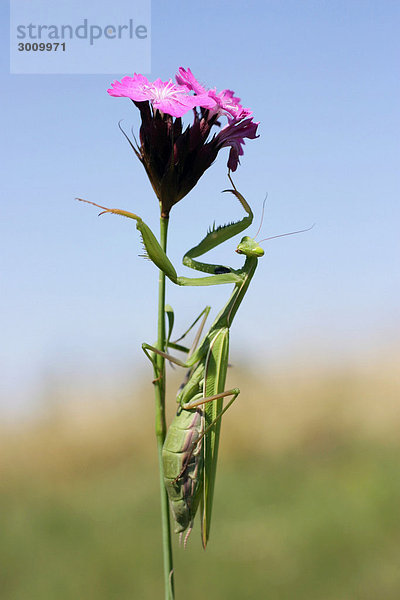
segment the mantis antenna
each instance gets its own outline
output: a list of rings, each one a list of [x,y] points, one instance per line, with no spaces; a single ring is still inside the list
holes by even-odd
[[[273,239],[296,234],[309,231],[315,226],[315,222],[313,225],[305,229],[295,231],[277,235],[272,236],[265,238],[259,242],[259,243]]]
[[[260,225],[258,229],[256,235],[255,233],[254,239],[256,239],[261,229],[263,222],[264,216],[265,206],[268,196],[268,192],[267,192],[263,202],[261,218]]]

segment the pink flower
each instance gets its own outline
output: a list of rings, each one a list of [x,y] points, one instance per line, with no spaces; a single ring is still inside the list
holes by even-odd
[[[211,91],[209,93],[211,97],[215,100],[219,108],[220,113],[225,113],[228,118],[241,119],[248,117],[253,113],[250,110],[242,107],[240,103],[240,98],[234,96],[234,92],[227,89],[217,94]]]
[[[212,165],[222,147],[230,147],[228,162],[228,168],[233,171],[237,170],[245,139],[256,139],[258,123],[253,122],[250,111],[241,106],[240,101],[230,89],[218,93],[214,90],[208,90],[198,82],[189,69],[185,70],[181,67],[176,77],[176,85],[171,80],[164,82],[159,79],[150,83],[145,76],[138,74],[113,82],[108,92],[112,96],[127,97],[131,99],[141,113],[140,142],[135,144],[128,138],[130,144],[136,155],[142,163],[160,203],[162,217],[167,218],[173,205],[190,192],[204,172]],[[193,123],[184,128],[181,117],[189,111],[193,109]],[[213,133],[214,126],[221,128],[220,117],[228,118],[226,126]]]
[[[179,85],[185,86],[196,94],[203,95],[208,93],[209,97],[216,101],[212,112],[219,115],[225,114],[229,118],[244,118],[248,117],[253,113],[248,109],[243,108],[240,103],[240,98],[234,96],[234,92],[227,89],[217,93],[215,88],[208,90],[198,82],[189,68],[187,70],[182,67],[180,67],[176,76],[176,80]]]
[[[126,76],[120,82],[116,81],[111,84],[111,88],[106,91],[112,96],[123,97],[127,97],[137,102],[150,101],[155,109],[175,117],[180,117],[196,106],[201,106],[207,108],[212,107],[216,103],[207,94],[195,96],[189,94],[186,86],[176,85],[171,80],[164,82],[160,79],[155,80],[152,84],[145,76],[135,73],[133,77]]]

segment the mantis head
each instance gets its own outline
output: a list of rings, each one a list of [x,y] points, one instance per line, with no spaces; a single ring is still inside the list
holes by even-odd
[[[264,251],[254,239],[248,236],[244,236],[238,245],[236,251],[237,253],[246,255],[246,257],[254,257],[258,258],[264,255]]]

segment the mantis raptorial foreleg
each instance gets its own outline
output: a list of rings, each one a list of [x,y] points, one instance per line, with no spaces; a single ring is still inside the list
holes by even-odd
[[[239,221],[218,227],[211,228],[203,240],[196,246],[187,252],[183,259],[183,263],[190,268],[210,274],[209,277],[194,278],[178,277],[175,269],[151,230],[137,214],[120,209],[108,208],[93,202],[78,198],[78,200],[88,203],[103,210],[100,214],[109,213],[126,217],[136,221],[136,227],[141,235],[147,257],[174,283],[184,286],[204,286],[233,283],[237,283],[241,281],[240,273],[229,267],[199,262],[195,259],[243,231],[251,225],[253,218],[253,214],[247,202],[234,185],[230,177],[233,189],[223,191],[232,193],[237,198],[247,214]]]

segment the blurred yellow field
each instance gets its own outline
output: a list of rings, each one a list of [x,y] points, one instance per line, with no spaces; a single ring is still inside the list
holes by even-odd
[[[232,367],[229,377],[242,387],[241,400],[225,415],[211,539],[205,554],[201,548],[199,528],[195,527],[186,550],[176,547],[177,590],[180,598],[191,581],[190,598],[274,598],[285,600],[397,599],[400,595],[400,546],[399,409],[400,385],[393,357],[348,369],[275,369],[264,378]],[[161,597],[162,589],[160,574],[158,480],[153,434],[151,386],[143,382],[137,390],[116,390],[112,397],[85,386],[53,391],[54,397],[44,400],[42,415],[23,425],[3,425],[0,445],[1,495],[1,523],[0,554],[3,600],[86,598],[99,600]],[[170,384],[169,405],[173,412],[173,395],[176,381]]]

